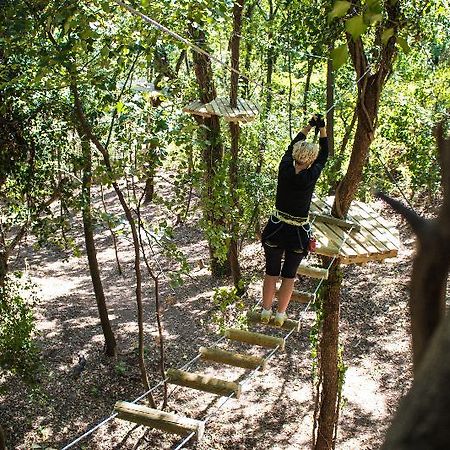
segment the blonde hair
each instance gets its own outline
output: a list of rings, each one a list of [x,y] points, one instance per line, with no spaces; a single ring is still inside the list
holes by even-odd
[[[292,155],[294,160],[299,164],[306,166],[310,166],[314,162],[318,155],[319,151],[319,145],[314,143],[307,142],[303,140],[298,142],[294,144],[293,149]]]

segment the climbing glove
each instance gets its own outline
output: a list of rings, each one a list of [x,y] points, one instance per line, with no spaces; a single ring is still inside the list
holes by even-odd
[[[316,127],[319,128],[325,127],[325,121],[322,115],[318,114],[320,115],[317,115],[316,123]]]
[[[317,125],[317,124],[315,116],[314,116],[309,120],[308,124],[312,127],[318,126]]]

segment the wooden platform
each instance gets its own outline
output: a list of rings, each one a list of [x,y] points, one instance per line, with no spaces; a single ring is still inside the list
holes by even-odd
[[[238,98],[237,104],[237,108],[232,108],[229,103],[229,99],[226,98],[219,97],[206,104],[204,104],[197,100],[192,102],[183,108],[183,111],[187,113],[204,117],[211,117],[213,114],[224,118],[225,121],[230,122],[240,122],[244,123],[252,121],[256,118],[259,113],[257,105],[246,99]]]
[[[348,225],[340,226],[320,220],[321,215],[328,216],[335,197],[323,199],[313,197],[311,208],[311,221],[314,220],[313,225],[314,234],[318,242],[316,254],[327,256],[338,254],[343,264],[362,263],[374,260],[381,260],[397,256],[400,243],[398,231],[395,226],[387,221],[369,205],[358,201],[352,202],[346,222],[357,224],[357,229],[353,230],[343,246],[340,248],[344,238],[349,231]]]

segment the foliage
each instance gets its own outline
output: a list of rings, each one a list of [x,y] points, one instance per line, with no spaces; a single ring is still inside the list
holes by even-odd
[[[25,275],[16,272],[7,277],[4,288],[0,292],[0,368],[4,370],[16,373],[25,380],[29,382],[34,381],[39,364],[38,354],[38,350],[34,341],[35,329],[35,320],[33,312],[33,307],[37,300],[37,296],[35,287]]]
[[[218,310],[218,311],[213,314],[211,321],[219,327],[220,332],[223,332],[227,327],[234,326],[242,327],[246,325],[246,317],[243,313],[245,305],[241,297],[237,296],[237,289],[234,287],[223,287],[215,289],[213,297],[213,303]]]

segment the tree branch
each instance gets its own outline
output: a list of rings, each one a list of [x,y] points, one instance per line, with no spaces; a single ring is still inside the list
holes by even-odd
[[[375,194],[376,197],[381,199],[393,208],[395,212],[399,213],[403,217],[404,217],[416,235],[421,239],[423,238],[425,230],[427,229],[427,220],[421,217],[413,210],[409,208],[399,201],[392,198],[380,191],[376,191]]]

